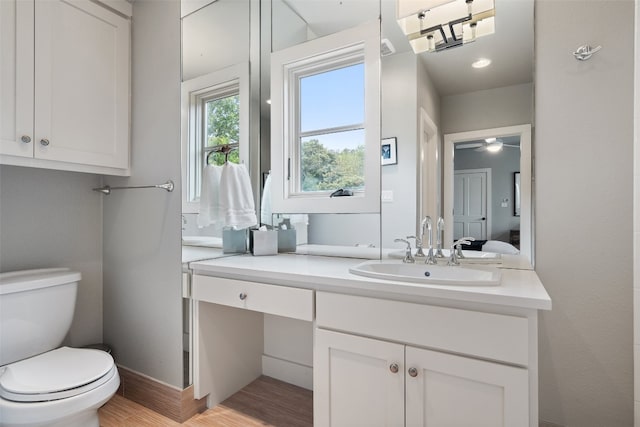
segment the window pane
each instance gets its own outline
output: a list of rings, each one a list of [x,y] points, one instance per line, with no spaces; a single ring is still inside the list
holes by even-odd
[[[363,129],[319,135],[301,139],[300,160],[301,192],[326,191],[332,191],[340,188],[356,190],[364,189],[365,134]]]
[[[334,128],[349,125],[364,123],[364,65],[362,63],[301,78],[300,83],[300,129],[303,133],[309,131]]]
[[[239,95],[225,97],[211,100],[206,102],[205,107],[205,114],[207,119],[206,134],[204,144],[205,147],[234,143],[239,142]],[[224,164],[225,158],[224,154],[218,153],[212,153],[208,158],[208,164],[213,164],[220,165]],[[236,149],[229,154],[228,160],[235,163],[239,163],[239,151]]]

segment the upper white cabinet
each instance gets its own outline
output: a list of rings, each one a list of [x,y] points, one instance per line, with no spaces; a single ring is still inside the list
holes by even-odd
[[[0,163],[45,168],[118,175],[129,175],[130,61],[130,19],[122,15],[89,0],[3,0],[0,4],[0,41],[1,45],[0,68]],[[119,7],[119,1],[108,5]]]

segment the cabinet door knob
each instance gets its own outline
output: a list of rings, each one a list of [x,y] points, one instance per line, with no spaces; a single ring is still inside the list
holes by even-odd
[[[48,139],[41,139],[40,142],[41,145],[43,146],[47,146],[51,143],[50,142]]]
[[[23,135],[21,138],[21,142],[26,143],[30,143],[31,141],[31,137],[27,135]]]
[[[245,293],[240,293],[239,296],[240,300],[245,300],[247,298],[247,294]]]
[[[397,363],[392,363],[389,367],[390,371],[393,373],[397,373],[399,371],[399,367]]]
[[[410,368],[409,368],[408,372],[411,377],[416,377],[418,374],[418,370],[414,367]]]

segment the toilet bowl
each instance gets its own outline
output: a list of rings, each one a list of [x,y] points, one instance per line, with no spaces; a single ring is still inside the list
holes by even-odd
[[[114,395],[121,382],[112,355],[100,350],[81,348],[59,347],[63,336],[59,329],[69,329],[75,302],[75,292],[80,275],[64,269],[48,269],[8,273],[0,273],[0,347],[0,427],[22,426],[77,427],[99,427],[98,409]],[[67,313],[71,309],[71,318]]]

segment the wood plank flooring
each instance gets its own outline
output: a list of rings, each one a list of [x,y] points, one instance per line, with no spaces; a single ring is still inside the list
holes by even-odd
[[[116,395],[99,410],[100,422],[101,427],[168,427],[181,426],[198,427],[205,426],[238,427],[268,426],[279,427],[311,427],[313,423],[313,395],[311,391],[268,377],[262,376],[217,406],[195,416],[181,424],[160,415],[147,408],[125,398],[121,396]]]

